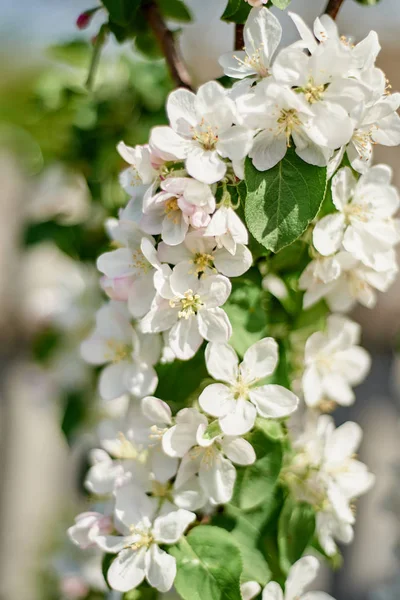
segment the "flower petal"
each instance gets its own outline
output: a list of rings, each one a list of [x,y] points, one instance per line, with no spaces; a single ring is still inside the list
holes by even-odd
[[[294,599],[297,596],[301,596],[306,586],[308,586],[315,578],[319,569],[319,562],[314,556],[305,556],[296,562],[290,569],[285,588],[285,595],[288,600]]]
[[[152,544],[152,545],[146,554],[146,577],[151,587],[156,589],[161,592],[166,592],[170,590],[173,584],[176,574],[176,559],[165,551],[160,549],[157,544]]]
[[[223,452],[234,464],[243,465],[249,465],[254,463],[256,459],[256,455],[253,447],[249,442],[242,438],[234,438],[227,436],[222,439],[221,448]]]
[[[253,428],[257,412],[255,407],[251,403],[246,400],[239,398],[236,402],[234,410],[219,419],[220,427],[225,434],[233,436],[243,435]]]
[[[297,409],[299,402],[297,396],[287,389],[282,386],[274,384],[270,384],[251,389],[249,393],[250,399],[255,405],[259,414],[265,418],[280,418],[285,417],[291,414]]]
[[[182,360],[187,360],[193,357],[200,347],[203,340],[203,338],[199,330],[198,323],[196,317],[193,315],[188,318],[180,318],[177,322],[171,329],[168,336],[169,344],[176,357]]]
[[[235,383],[238,377],[238,358],[236,353],[232,347],[228,344],[214,343],[207,344],[205,355],[206,365],[209,374],[216,380],[228,383]]]
[[[200,483],[204,491],[211,501],[216,504],[224,504],[230,501],[232,497],[234,485],[236,478],[236,470],[231,461],[218,454],[213,460],[211,465],[207,462],[202,462],[200,466],[199,475]]]
[[[340,248],[343,238],[345,227],[345,218],[343,214],[339,213],[335,213],[324,216],[315,226],[313,232],[313,244],[317,251],[324,256],[328,256],[335,253]]]
[[[121,551],[111,565],[108,571],[107,578],[109,584],[112,589],[122,592],[127,592],[137,587],[143,580],[145,576],[145,560],[146,548],[143,547],[137,551],[130,549],[126,549]]]
[[[223,309],[218,307],[206,310],[200,309],[197,316],[199,331],[202,337],[208,341],[215,342],[227,342],[232,334],[232,328],[228,317]]]
[[[244,354],[243,361],[240,366],[240,372],[245,381],[250,383],[261,379],[271,374],[275,370],[278,360],[278,347],[277,343],[273,338],[269,337],[270,338],[264,338],[252,345]]]
[[[230,389],[225,385],[217,383],[208,386],[203,390],[199,397],[199,402],[200,406],[206,413],[216,417],[222,417],[235,410],[236,402]]]
[[[182,509],[178,509],[178,510],[170,512],[166,515],[157,517],[154,522],[152,533],[156,542],[169,544],[173,544],[179,541],[182,536],[189,525],[196,520],[196,515],[192,512]]]

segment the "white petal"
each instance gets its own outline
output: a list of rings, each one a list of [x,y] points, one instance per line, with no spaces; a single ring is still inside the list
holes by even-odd
[[[233,255],[224,248],[216,250],[214,254],[214,263],[217,270],[228,277],[236,277],[241,275],[247,271],[251,267],[253,260],[252,254],[246,246],[242,244],[237,244],[235,254]]]
[[[269,170],[281,161],[284,157],[287,151],[287,147],[286,138],[283,136],[274,136],[271,132],[264,130],[255,137],[253,143],[253,147],[249,153],[249,157],[252,158],[255,168],[261,171]]]
[[[243,159],[251,149],[254,135],[253,131],[241,126],[234,126],[219,135],[219,139],[217,145],[217,149],[220,155],[236,161]]]
[[[240,371],[242,376],[246,382],[254,382],[273,373],[276,367],[278,360],[278,346],[276,341],[272,338],[264,338],[252,345],[244,354],[243,361],[240,366]]]
[[[134,396],[141,399],[144,395],[153,394],[158,384],[158,378],[154,368],[143,363],[136,363],[128,366],[124,373],[124,382],[127,390]]]
[[[97,536],[95,541],[99,548],[108,553],[117,553],[123,550],[126,545],[126,538],[121,536],[111,535],[107,535],[105,536]]]
[[[225,434],[233,436],[243,435],[253,428],[257,412],[255,407],[251,403],[246,400],[239,398],[236,402],[234,410],[219,419],[220,427]]]
[[[334,205],[339,211],[343,210],[353,195],[354,191],[356,187],[357,181],[349,167],[344,167],[338,171],[338,173],[332,178],[332,197]]]
[[[242,600],[251,600],[257,596],[261,591],[261,586],[255,581],[250,581],[245,583],[241,584],[240,588]]]
[[[287,600],[294,600],[297,596],[301,596],[306,586],[308,586],[315,578],[319,569],[319,562],[314,556],[305,556],[296,562],[291,568],[285,586],[285,595]]]
[[[273,55],[279,44],[282,36],[282,29],[278,20],[272,12],[265,8],[253,8],[248,17],[244,29],[244,40],[247,53],[251,56],[255,51],[259,51],[264,60],[264,66],[268,67]]]
[[[355,400],[355,395],[352,389],[344,379],[340,373],[332,373],[326,375],[322,380],[324,391],[324,396],[334,401],[343,406],[349,406],[353,404]]]
[[[199,413],[196,409],[188,408],[180,410],[176,418],[176,425],[169,429],[164,435],[162,441],[162,445],[164,452],[170,456],[175,457],[182,457],[187,453],[190,448],[196,444],[196,434],[199,424],[207,424],[207,418]]]
[[[232,328],[228,317],[224,310],[220,308],[213,308],[208,310],[200,309],[197,316],[198,322],[198,328],[202,337],[208,341],[215,342],[227,342],[232,334]]]
[[[345,225],[345,218],[343,214],[339,213],[336,213],[327,215],[318,221],[313,231],[313,243],[318,252],[324,256],[328,256],[336,252],[340,247],[342,242]]]
[[[138,524],[144,521],[151,522],[156,511],[157,507],[157,499],[149,497],[139,488],[131,483],[117,489],[115,493],[116,502],[115,503],[115,514],[119,521],[127,527]]]
[[[231,290],[231,284],[228,278],[222,275],[213,275],[200,280],[200,285],[198,289],[198,293],[205,304],[207,309],[212,309],[223,305],[229,297]]]
[[[291,392],[282,386],[273,384],[262,386],[250,390],[249,395],[251,400],[255,405],[259,414],[265,418],[280,418],[285,417],[291,414],[297,409],[299,402],[298,398]]]
[[[226,386],[222,384],[216,383],[208,386],[203,390],[199,397],[199,402],[200,406],[206,413],[216,417],[222,417],[228,414],[234,410],[236,406],[236,402],[230,389]]]
[[[212,184],[221,180],[224,176],[226,172],[226,164],[221,159],[215,150],[208,151],[198,147],[192,147],[185,164],[188,173],[194,178],[201,182],[208,184]]]
[[[236,470],[230,461],[219,454],[213,461],[211,465],[202,461],[199,473],[199,480],[204,491],[213,503],[222,504],[229,502],[233,494],[233,489],[236,478]]]
[[[156,542],[170,544],[176,543],[183,535],[189,525],[195,521],[196,515],[192,512],[183,509],[179,509],[176,511],[170,512],[166,515],[157,517],[154,522],[152,533]]]
[[[169,591],[173,584],[176,574],[176,559],[163,550],[160,549],[157,544],[152,544],[149,550],[146,554],[146,577],[151,587],[152,587],[163,593]]]
[[[167,156],[172,156],[178,159],[183,159],[186,157],[188,150],[188,142],[174,131],[172,128],[165,126],[160,126],[152,129],[150,140],[150,144]]]
[[[195,109],[195,94],[188,90],[180,88],[174,91],[169,95],[166,108],[169,120],[172,127],[175,131],[184,135],[190,134],[190,126],[195,126],[197,123],[197,117]]]
[[[159,425],[172,424],[172,415],[171,410],[168,404],[162,400],[153,396],[149,396],[142,399],[141,404],[142,412],[149,420],[153,424]]]
[[[168,339],[169,340],[169,344],[176,357],[182,360],[187,360],[193,357],[199,349],[203,339],[199,329],[196,317],[192,314],[188,319],[184,318],[179,319],[175,325],[171,328]]]
[[[267,584],[263,591],[262,596],[262,600],[284,600],[283,592],[282,589],[278,583],[272,581]]]
[[[111,565],[108,571],[107,578],[109,584],[112,589],[122,592],[126,592],[137,587],[143,580],[145,576],[145,560],[146,548],[142,547],[138,552],[131,549],[126,549],[121,551]]]
[[[232,438],[227,436],[222,439],[221,448],[223,452],[234,464],[243,465],[249,465],[254,463],[256,459],[255,451],[250,443],[242,438]]]
[[[208,372],[215,380],[221,381],[229,383],[234,383],[238,377],[238,358],[236,353],[232,347],[228,344],[214,343],[209,343],[206,348],[205,355],[206,364]]]
[[[304,395],[304,399],[308,407],[313,407],[318,406],[323,397],[323,391],[321,379],[317,367],[313,364],[306,368],[303,374],[302,381],[302,386]]]
[[[339,464],[353,455],[357,450],[361,442],[362,436],[362,432],[361,428],[357,423],[349,421],[337,428],[330,437],[326,445],[325,452],[326,460],[331,464]]]
[[[122,362],[107,365],[102,371],[99,378],[99,393],[104,400],[112,400],[124,394],[127,390],[125,377],[127,369],[130,369],[130,364],[126,361],[120,361]]]

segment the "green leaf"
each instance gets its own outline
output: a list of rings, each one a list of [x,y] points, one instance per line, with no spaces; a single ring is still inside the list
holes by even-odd
[[[286,9],[289,5],[291,1],[292,0],[271,0],[272,4],[282,10]]]
[[[163,55],[157,41],[152,33],[146,31],[136,35],[135,40],[135,45],[136,49],[149,59],[160,59]]]
[[[270,419],[266,419],[261,417],[257,417],[255,424],[255,428],[260,431],[270,439],[274,441],[282,440],[285,436],[281,423],[277,421]]]
[[[290,495],[286,500],[279,519],[278,530],[278,542],[280,557],[280,564],[283,571],[288,572],[290,568],[303,554],[307,547],[311,544],[315,529],[315,512],[311,505],[303,502],[297,502]]]
[[[175,21],[184,22],[190,22],[192,19],[190,11],[182,0],[158,0],[158,4],[161,11],[164,17]]]
[[[248,537],[233,531],[232,534],[237,541],[243,563],[243,569],[241,577],[241,582],[256,581],[263,587],[271,580],[271,573],[268,564],[260,550],[249,545]]]
[[[239,24],[245,23],[246,20],[251,9],[251,7],[248,3],[243,0],[228,0],[228,3],[223,14],[222,13],[221,19],[225,21],[232,22]]]
[[[110,20],[116,24],[121,26],[125,26],[129,24],[133,19],[136,12],[140,4],[140,0],[102,0],[102,3],[108,12],[109,12]]]
[[[255,430],[248,438],[256,453],[257,458],[254,464],[238,470],[238,484],[239,489],[238,494],[238,501],[239,507],[243,510],[250,510],[261,504],[266,505],[273,502],[275,488],[282,464],[282,448],[279,441],[273,441],[269,438],[261,431]]]
[[[258,270],[248,272],[245,276],[232,280],[232,292],[224,308],[231,322],[233,331],[230,343],[241,357],[251,345],[264,337],[265,332],[267,325],[267,314],[264,309],[262,300],[263,292],[261,288],[261,279]],[[257,278],[252,279],[253,272]]]
[[[212,526],[198,526],[180,541],[179,545],[171,547],[167,550],[177,559],[177,573],[174,585],[177,591],[184,600],[241,600],[240,585],[240,578],[243,566],[239,549],[231,534],[223,529]]]
[[[247,189],[245,208],[245,217],[248,228],[257,241],[270,250],[277,252],[295,241],[304,231],[317,214],[325,196],[327,184],[327,169],[306,163],[297,156],[293,148],[289,148],[281,162],[271,169],[262,172],[257,170],[250,159],[246,158],[245,169],[245,178]]]
[[[379,3],[381,1],[379,0],[355,0],[359,3],[363,5],[372,6],[373,6]]]
[[[112,563],[116,556],[115,554],[107,553],[103,556],[101,566],[102,570],[102,574],[104,578],[104,580],[108,588],[111,589],[108,583],[108,581],[107,577],[108,571]]]

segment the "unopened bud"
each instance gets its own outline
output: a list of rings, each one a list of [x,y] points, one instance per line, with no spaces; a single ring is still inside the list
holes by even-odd
[[[88,27],[94,14],[95,14],[100,7],[95,7],[97,8],[90,9],[85,11],[79,15],[76,21],[76,26],[80,29],[84,29]]]

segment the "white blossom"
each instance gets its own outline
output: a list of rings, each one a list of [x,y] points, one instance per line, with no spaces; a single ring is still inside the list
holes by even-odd
[[[119,220],[118,227],[114,231],[114,238],[123,246],[100,255],[97,261],[97,267],[108,279],[108,283],[117,294],[118,299],[128,300],[129,310],[134,317],[141,317],[148,311],[155,294],[153,279],[155,271],[161,268],[156,252],[154,239],[141,231],[135,222]]]
[[[100,308],[96,315],[96,327],[93,333],[81,344],[81,353],[84,359],[91,364],[98,365],[108,364],[102,371],[99,380],[99,390],[102,397],[106,400],[111,400],[129,392],[138,397],[153,393],[157,385],[158,379],[153,365],[157,363],[161,350],[159,336],[144,335],[138,328],[132,327],[129,313],[125,305],[119,302],[112,301]]]
[[[278,360],[278,345],[272,338],[264,338],[250,347],[245,353],[241,365],[233,348],[227,344],[213,343],[208,345],[206,351],[206,363],[208,371],[214,379],[224,382],[209,385],[204,389],[199,398],[199,404],[206,413],[218,418],[221,429],[226,435],[243,435],[253,427],[257,414],[265,418],[281,418],[289,415],[296,410],[298,403],[298,398],[291,392],[282,386],[274,384],[267,384],[263,385],[261,380],[272,374],[276,367]]]
[[[224,342],[228,340],[231,334],[231,327],[228,317],[221,307],[227,299],[231,290],[231,283],[227,278],[221,275],[214,275],[194,281],[191,275],[185,275],[178,271],[172,273],[163,283],[155,300],[149,312],[141,322],[142,330],[147,333],[155,333],[169,330],[168,343],[177,358],[184,360],[191,358],[198,350],[203,340]]]
[[[167,112],[171,127],[155,127],[151,132],[150,145],[155,148],[161,153],[173,154],[177,159],[184,160],[186,169],[189,175],[202,182],[209,184],[219,181],[224,177],[227,167],[225,159],[239,160],[245,157],[252,143],[252,132],[241,126],[234,124],[238,119],[234,102],[230,99],[222,86],[216,82],[209,82],[199,87],[197,94],[184,89],[179,89],[171,93],[167,102]]]
[[[210,434],[207,429],[208,421],[206,417],[193,408],[181,409],[176,417],[175,425],[166,432],[163,437],[163,448],[168,455],[182,458],[175,484],[178,489],[185,485],[196,490],[199,484],[205,497],[213,504],[220,504],[229,502],[232,497],[234,484],[236,479],[236,471],[232,463],[243,465],[252,464],[256,458],[255,453],[250,443],[240,437],[223,435],[219,429],[212,424]]]
[[[204,230],[188,232],[183,243],[176,246],[169,246],[161,241],[158,247],[158,257],[162,263],[168,263],[175,266],[174,271],[182,272],[185,276],[190,275],[193,279],[194,285],[199,276],[206,277],[213,274],[220,273],[228,277],[236,277],[241,275],[251,267],[252,261],[252,254],[244,244],[237,244],[233,255],[224,248],[219,248],[216,239],[210,236],[204,236]]]
[[[315,591],[305,592],[305,590],[313,581],[316,577],[319,569],[319,563],[318,559],[312,556],[304,556],[291,566],[285,584],[285,590],[284,592],[278,583],[273,581],[267,584],[262,593],[262,600],[334,600],[332,597],[324,592]]]
[[[299,279],[299,288],[305,291],[303,302],[303,308],[308,308],[323,298],[327,301],[329,308],[335,312],[348,312],[355,306],[357,302],[369,308],[373,308],[377,302],[376,290],[383,292],[387,291],[395,279],[398,269],[395,259],[389,266],[387,270],[378,272],[364,265],[349,253],[343,250],[332,256],[315,258],[306,268]]]
[[[282,34],[282,29],[278,20],[268,8],[253,8],[250,13],[244,26],[243,36],[245,44],[244,49],[231,52],[222,55],[219,60],[220,65],[223,67],[225,75],[237,79],[250,78],[246,80],[249,87],[253,81],[270,76],[270,66],[272,58],[280,42]],[[256,7],[262,6],[261,0],[256,0],[258,3],[250,3]]]
[[[400,228],[397,221],[393,219],[393,215],[397,212],[400,202],[397,190],[390,183],[392,173],[390,168],[384,165],[378,165],[373,167],[357,181],[349,168],[345,167],[336,174],[332,181],[332,196],[333,202],[338,211],[327,215],[317,222],[313,232],[313,242],[315,247],[322,255],[327,256],[333,254],[342,247],[367,266],[377,271],[385,271],[392,265],[395,259],[393,246],[400,241]]]
[[[370,355],[358,345],[361,334],[360,325],[340,315],[330,315],[327,320],[327,327],[326,332],[319,331],[311,335],[307,340],[305,347],[305,365],[302,382],[305,401],[308,406],[313,407],[320,405],[324,400],[332,400],[341,405],[348,406],[354,402],[355,396],[352,387],[361,383],[366,376],[370,367]]]
[[[126,486],[117,490],[116,494],[115,517],[115,527],[122,535],[101,535],[96,538],[97,545],[106,552],[116,553],[117,556],[108,569],[107,578],[109,585],[117,591],[126,592],[136,588],[145,578],[151,586],[162,592],[166,592],[172,587],[176,572],[176,560],[164,550],[160,549],[159,545],[169,545],[177,543],[187,528],[197,518],[194,513],[181,509],[164,513],[158,511],[158,500],[147,496],[134,486]]]
[[[248,232],[245,226],[235,211],[231,204],[230,199],[227,199],[215,212],[211,219],[211,221],[206,230],[204,235],[215,238],[218,247],[226,249],[232,255],[236,254],[237,244],[244,245],[248,244]]]

